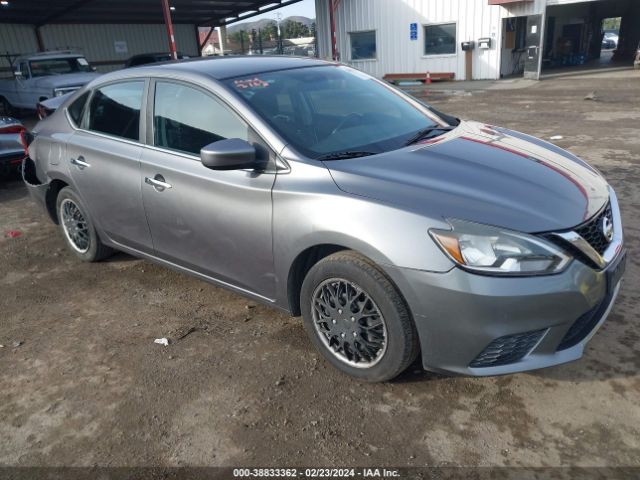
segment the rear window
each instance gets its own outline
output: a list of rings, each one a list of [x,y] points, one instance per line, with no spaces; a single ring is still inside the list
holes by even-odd
[[[129,81],[106,86],[96,90],[90,102],[88,130],[136,141],[139,141],[139,127],[140,113],[144,89],[144,81]]]
[[[50,59],[34,60],[30,61],[31,76],[36,77],[48,76],[83,72],[91,72],[92,70],[90,65],[84,57],[74,57],[70,58]]]

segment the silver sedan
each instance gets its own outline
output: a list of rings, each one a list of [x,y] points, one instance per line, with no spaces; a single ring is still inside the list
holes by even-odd
[[[71,251],[82,261],[98,261],[118,250],[148,259],[233,290],[303,318],[310,340],[335,367],[359,379],[382,382],[396,377],[419,356],[425,369],[469,375],[502,374],[549,366],[580,358],[589,339],[604,321],[619,290],[625,264],[621,219],[615,192],[595,169],[565,150],[524,134],[446,115],[376,79],[346,66],[311,59],[266,57],[227,57],[136,68],[104,75],[84,87],[38,125],[23,168],[26,185],[58,225]]]

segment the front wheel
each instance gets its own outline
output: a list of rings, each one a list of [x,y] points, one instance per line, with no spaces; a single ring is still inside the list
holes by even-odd
[[[94,262],[102,260],[113,254],[113,250],[102,243],[95,228],[86,208],[76,193],[70,187],[66,187],[59,191],[56,203],[59,223],[68,247],[79,259],[88,262]]]
[[[339,370],[359,379],[372,382],[388,381],[401,373],[415,360],[418,353],[418,343],[416,330],[405,302],[396,288],[381,270],[371,261],[355,252],[343,251],[325,258],[312,267],[302,284],[301,299],[305,329],[313,342],[323,355]]]

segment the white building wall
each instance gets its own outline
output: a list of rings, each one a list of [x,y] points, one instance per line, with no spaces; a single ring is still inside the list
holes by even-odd
[[[501,7],[488,5],[487,0],[342,0],[336,13],[337,46],[342,61],[377,77],[382,77],[387,73],[454,72],[457,79],[465,79],[465,52],[461,51],[460,42],[487,37],[492,39],[491,50],[474,49],[473,54],[473,79],[499,79],[501,32]],[[457,52],[451,55],[424,56],[424,24],[457,22]],[[376,60],[350,60],[349,32],[376,30],[377,56]],[[316,0],[317,26],[322,39],[319,43],[320,56],[327,58],[331,55],[328,0]],[[410,40],[410,23],[419,23],[418,40]]]
[[[84,54],[91,63],[96,64],[98,70],[104,72],[119,69],[129,57],[137,54],[168,51],[168,43],[165,25],[113,24],[51,24],[41,27],[42,38],[46,50],[65,49],[74,49]],[[34,27],[30,25],[0,24],[0,53],[34,53],[38,48]],[[174,33],[178,50],[183,53],[192,56],[198,56],[198,48],[194,24],[174,24]],[[121,47],[126,44],[126,51],[116,51],[115,41]],[[0,68],[9,66],[5,62],[1,62]]]

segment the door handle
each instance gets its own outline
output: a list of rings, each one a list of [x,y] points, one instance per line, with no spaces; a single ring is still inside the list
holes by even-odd
[[[155,188],[157,192],[161,192],[167,189],[171,189],[172,185],[166,182],[163,176],[158,174],[153,178],[145,177],[145,183]]]
[[[80,169],[84,169],[86,167],[90,167],[90,163],[86,162],[83,156],[79,156],[76,158],[71,158],[70,161],[72,165],[74,165]]]

